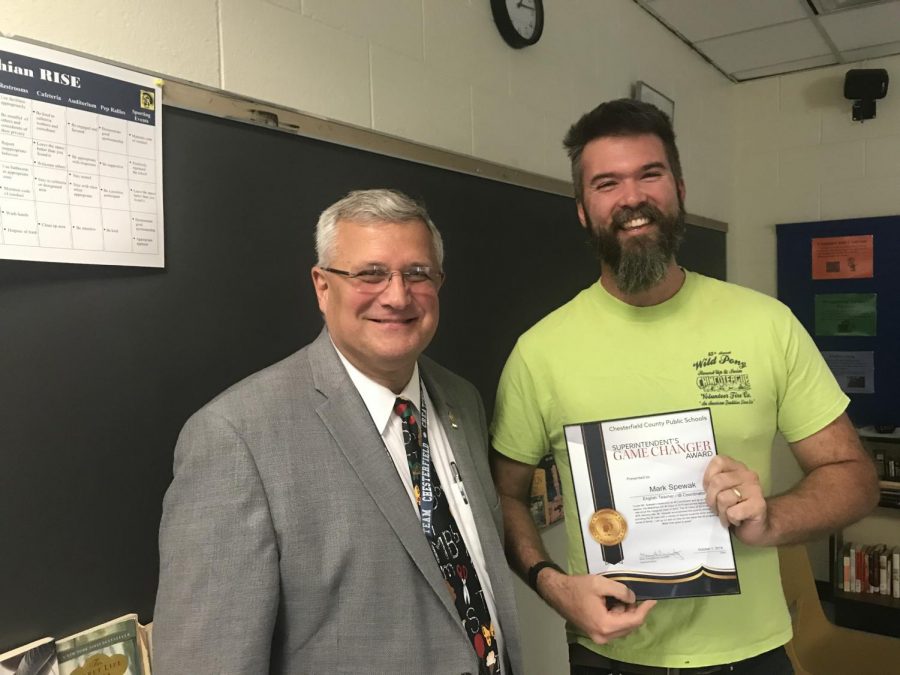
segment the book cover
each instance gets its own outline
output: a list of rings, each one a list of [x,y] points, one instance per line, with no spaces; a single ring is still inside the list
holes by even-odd
[[[532,480],[530,496],[530,510],[536,525],[540,528],[547,527],[561,520],[564,516],[564,510],[561,486],[558,469],[551,453],[541,459],[534,472]]]
[[[56,648],[60,675],[93,675],[98,672],[107,675],[150,675],[142,630],[136,614],[128,614],[57,641]]]
[[[0,654],[0,675],[59,675],[59,668],[57,660],[55,642],[53,638],[47,637],[35,641],[10,651]]]

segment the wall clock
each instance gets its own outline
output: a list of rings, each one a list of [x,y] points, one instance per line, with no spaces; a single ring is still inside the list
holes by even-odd
[[[544,22],[544,13],[543,0],[491,0],[491,6],[495,23],[503,39],[512,47],[518,49],[535,44],[541,38]]]

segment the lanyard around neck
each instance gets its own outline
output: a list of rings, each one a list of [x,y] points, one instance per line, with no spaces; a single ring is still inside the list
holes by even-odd
[[[421,462],[420,477],[421,487],[419,506],[421,525],[424,533],[429,540],[433,538],[432,515],[434,507],[434,498],[431,472],[433,467],[430,456],[430,445],[428,441],[427,426],[427,407],[423,383],[421,377],[419,378],[420,398],[420,436]]]

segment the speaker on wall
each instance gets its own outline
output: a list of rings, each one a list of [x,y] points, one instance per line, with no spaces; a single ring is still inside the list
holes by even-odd
[[[874,118],[876,114],[875,100],[884,98],[888,90],[889,77],[886,69],[852,69],[846,72],[844,83],[844,97],[853,101],[852,112],[852,120],[861,121]]]

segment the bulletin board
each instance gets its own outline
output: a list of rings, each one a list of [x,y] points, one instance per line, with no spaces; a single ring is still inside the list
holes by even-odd
[[[788,305],[813,338],[851,402],[847,413],[856,426],[879,425],[900,426],[900,308],[900,216],[878,217],[784,224],[777,225],[777,250],[778,298]]]

